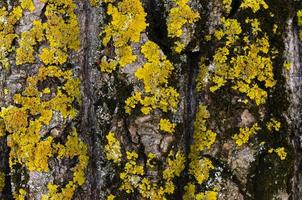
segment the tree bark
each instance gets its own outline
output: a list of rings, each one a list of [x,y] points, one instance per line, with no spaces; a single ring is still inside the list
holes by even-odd
[[[302,79],[301,63],[302,17],[302,2],[298,0],[209,0],[162,0],[93,0],[89,1],[73,0],[23,0],[15,1],[5,0],[0,3],[0,199],[65,199],[90,200],[109,199],[179,199],[260,200],[283,199],[299,200],[302,195],[301,157]]]

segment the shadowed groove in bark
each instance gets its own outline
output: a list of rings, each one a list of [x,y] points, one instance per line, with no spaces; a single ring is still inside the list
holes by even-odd
[[[91,81],[92,76],[91,71],[92,66],[90,57],[92,54],[92,40],[97,40],[97,38],[91,37],[93,30],[91,30],[91,24],[90,24],[93,19],[93,14],[91,6],[88,1],[83,1],[82,5],[81,16],[85,19],[79,19],[84,21],[81,24],[82,36],[81,34],[82,42],[81,56],[80,60],[81,74],[82,104],[80,112],[81,119],[80,124],[80,131],[88,146],[89,152],[89,163],[86,177],[89,185],[90,194],[87,194],[91,200],[99,199],[99,188],[97,188],[97,161],[93,158],[98,154],[95,143],[97,141],[95,131],[96,122],[95,117],[95,109],[94,105],[95,101],[95,97],[93,94],[93,87]]]
[[[5,174],[5,185],[3,189],[2,193],[0,193],[0,198],[4,199],[9,200],[13,199],[12,192],[11,179],[9,163],[9,149],[6,144],[7,140],[6,138],[2,138],[1,140],[0,138],[0,150],[1,154],[0,159],[1,163],[0,164],[1,168],[1,172],[4,172]]]

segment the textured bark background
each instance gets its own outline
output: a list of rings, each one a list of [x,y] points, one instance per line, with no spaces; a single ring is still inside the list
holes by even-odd
[[[244,199],[271,200],[302,199],[301,153],[302,75],[301,66],[302,12],[302,2],[298,0],[108,0],[101,1],[71,0],[1,0],[0,8],[0,199],[83,199],[204,199],[239,200]]]

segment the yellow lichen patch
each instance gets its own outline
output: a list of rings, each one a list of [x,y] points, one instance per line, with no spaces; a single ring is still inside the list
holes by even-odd
[[[214,169],[214,167],[211,161],[207,158],[205,158],[198,160],[196,159],[191,161],[190,164],[189,169],[189,173],[194,176],[198,184],[201,184],[205,182],[209,177],[210,170]]]
[[[192,155],[193,157],[197,156],[198,152],[200,152],[206,149],[209,149],[214,143],[216,139],[217,134],[211,131],[212,130],[207,130],[206,123],[207,120],[210,116],[209,112],[207,111],[207,107],[201,104],[200,106],[199,104],[198,110],[196,114],[194,125],[194,131],[193,138],[194,140],[192,146],[191,144],[191,149]]]
[[[279,157],[281,160],[285,160],[287,155],[287,154],[284,147],[278,147],[280,148],[272,149],[274,148],[269,149],[269,151],[267,152],[271,153],[275,152]]]
[[[156,159],[156,155],[153,153],[148,153],[147,158],[147,162],[146,163],[147,167],[152,168],[156,167],[155,166],[155,165],[151,163]]]
[[[214,85],[210,87],[210,91],[214,92],[223,86],[227,83],[231,83],[233,89],[243,94],[245,94],[258,105],[265,103],[268,95],[265,89],[259,87],[258,82],[262,82],[265,88],[269,89],[274,87],[276,83],[273,76],[273,66],[271,57],[269,56],[270,50],[269,38],[265,35],[262,37],[255,37],[260,32],[259,25],[259,21],[254,19],[247,19],[245,22],[251,24],[251,29],[254,37],[244,36],[242,41],[240,39],[240,36],[242,32],[240,25],[236,20],[230,19],[222,19],[223,27],[222,29],[215,32],[216,39],[220,39],[224,38],[226,41],[224,46],[217,49],[213,58],[213,63],[215,67],[211,79]],[[240,42],[243,42],[242,48],[236,47],[235,43]]]
[[[189,160],[190,158],[189,169],[189,174],[193,176],[197,184],[201,184],[208,180],[210,171],[214,169],[214,165],[212,163],[210,159],[201,157],[203,151],[210,149],[215,142],[217,134],[212,131],[207,129],[206,123],[211,114],[207,111],[207,107],[201,104],[198,108],[195,119],[194,126],[193,142],[190,147]],[[184,193],[183,199],[190,199],[195,197],[195,186],[194,184],[190,184],[185,187],[185,190],[194,190],[192,194]]]
[[[22,189],[19,189],[18,193],[14,193],[13,195],[15,200],[25,200],[25,197],[27,193],[25,189],[21,188]]]
[[[217,192],[213,191],[205,191],[207,192],[197,194],[196,196],[196,200],[217,200]]]
[[[240,130],[238,134],[236,134],[232,137],[235,141],[238,146],[242,146],[244,144],[248,142],[249,138],[256,134],[258,130],[262,129],[257,125],[259,124],[255,123],[251,128],[245,127],[247,128],[240,128]]]
[[[90,0],[91,7],[92,6],[97,6],[100,2],[102,0]]]
[[[217,200],[217,192],[213,191],[207,191],[199,193],[196,193],[196,186],[194,184],[190,183],[188,183],[184,188],[185,192],[183,196],[183,200]]]
[[[165,169],[163,172],[162,182],[157,179],[159,178],[150,177],[146,176],[146,173],[142,164],[139,163],[138,158],[138,154],[135,152],[127,152],[127,161],[124,166],[124,170],[120,173],[120,177],[122,182],[120,189],[128,193],[138,192],[142,198],[150,199],[155,200],[159,200],[166,199],[166,195],[173,194],[175,187],[173,182],[174,178],[179,176],[184,169],[185,165],[185,158],[184,154],[179,150],[176,154],[174,151],[170,151],[166,164]],[[154,154],[151,154],[148,159],[156,159]],[[151,169],[156,166],[151,165]],[[150,167],[150,163],[146,166]]]
[[[285,69],[289,71],[292,67],[292,63],[288,61],[285,61],[283,65]]]
[[[202,63],[203,64],[200,64],[199,70],[196,80],[196,88],[199,93],[202,89],[204,89],[205,88],[208,74],[209,71],[207,66],[206,65]]]
[[[50,183],[49,182],[48,187],[49,193],[42,196],[42,200],[72,200],[75,190],[80,186],[84,184],[86,179],[85,176],[85,171],[87,167],[88,163],[88,151],[87,146],[78,136],[77,132],[75,128],[73,128],[71,134],[67,137],[67,141],[65,144],[65,146],[61,144],[57,144],[55,149],[57,152],[59,159],[66,158],[70,159],[77,158],[78,162],[71,170],[73,171],[73,177],[64,188],[59,189],[57,185]]]
[[[61,64],[65,63],[67,61],[68,55],[62,51],[58,49],[50,48],[43,48],[40,54],[39,53],[39,57],[43,63],[47,65],[52,64],[60,65]]]
[[[259,10],[260,10],[262,6],[263,9],[267,9],[269,8],[266,2],[264,1],[266,0],[243,0],[243,1],[240,7],[244,9],[250,8],[255,13]]]
[[[125,165],[124,169],[122,173],[120,173],[120,177],[122,181],[122,185],[121,185],[120,189],[125,191],[128,193],[129,193],[133,192],[135,188],[138,188],[139,184],[142,179],[142,175],[144,175],[144,169],[142,165],[140,165],[137,163],[138,155],[136,152],[131,152],[127,151],[126,153],[127,157],[127,161],[128,161]]]
[[[194,11],[188,4],[190,0],[174,0],[176,4],[176,7],[172,8],[169,13],[167,22],[168,34],[169,37],[177,39],[182,37],[183,33],[183,29],[184,25],[188,24],[192,24],[197,21],[200,17],[198,12]],[[175,44],[174,50],[178,53],[179,53],[184,49],[186,45],[179,41],[176,41]]]
[[[103,57],[101,60],[101,62],[99,66],[102,73],[103,72],[110,73],[115,70],[118,65],[118,61],[110,59],[108,60],[107,61],[106,57]]]
[[[6,129],[4,120],[0,118],[0,138],[6,135],[5,131]]]
[[[2,192],[5,186],[5,172],[4,174],[1,170],[0,173],[0,194]]]
[[[9,134],[7,141],[8,145],[11,149],[10,154],[10,163],[11,167],[18,163],[24,165],[28,170],[35,171],[48,171],[48,159],[54,155],[52,144],[53,146],[52,136],[45,137],[42,133],[42,127],[48,127],[53,116],[53,111],[62,116],[64,120],[71,120],[76,116],[77,112],[72,105],[75,101],[80,101],[80,80],[73,77],[73,73],[71,70],[63,71],[56,66],[50,66],[48,67],[40,67],[38,73],[33,76],[29,76],[26,81],[26,87],[22,94],[14,94],[14,102],[17,106],[12,105],[6,108],[2,108],[0,115],[3,119],[5,124],[5,129]],[[79,41],[74,41],[79,39],[79,29],[76,16],[73,12],[75,8],[75,4],[71,1],[58,2],[56,1],[49,1],[46,10],[46,15],[47,19],[45,23],[38,21],[33,21],[33,25],[30,30],[22,33],[21,39],[16,54],[16,63],[21,64],[34,62],[34,50],[33,46],[46,39],[54,51],[64,51],[65,57],[68,50],[76,50],[79,46]],[[41,90],[38,87],[38,83],[46,82],[50,78],[57,78],[61,82],[59,86],[46,87]],[[49,63],[62,64],[67,60],[56,63],[57,55],[48,55]],[[53,91],[55,95],[50,99],[43,99],[39,98],[46,94],[51,94]],[[69,14],[69,19],[64,19],[63,14]],[[61,8],[62,4],[66,6],[66,9]],[[18,16],[22,17],[22,12]],[[7,28],[13,29],[11,26]]]
[[[21,6],[22,8],[31,12],[33,12],[35,10],[35,6],[32,0],[21,0]]]
[[[127,65],[132,63],[136,60],[136,56],[132,54],[132,49],[128,42],[134,42],[136,43],[140,41],[140,37],[141,33],[145,31],[147,24],[145,21],[146,14],[143,8],[141,1],[137,0],[123,0],[116,6],[110,3],[112,1],[105,1],[109,3],[107,10],[107,14],[111,16],[112,18],[111,22],[105,28],[104,32],[103,44],[107,45],[110,40],[112,39],[115,48],[116,60],[122,68]],[[102,71],[106,72],[110,72],[117,67],[110,64],[103,63],[101,66]]]
[[[232,6],[231,3],[232,5],[232,0],[223,0],[224,10],[225,8],[226,13],[229,13],[231,10]]]
[[[109,132],[106,137],[107,140],[107,144],[105,146],[105,153],[106,157],[108,160],[112,160],[115,164],[120,164],[122,155],[121,152],[121,148],[120,143],[117,139],[114,133],[113,132]]]
[[[115,198],[115,196],[111,194],[107,196],[107,200],[114,200]]]
[[[17,48],[16,53],[16,64],[19,65],[27,63],[33,63],[35,59],[34,56],[34,51],[35,53],[34,46],[38,43],[36,42],[41,42],[43,38],[43,27],[41,22],[39,21],[35,21],[34,20],[32,29],[29,31],[23,32],[21,36],[21,39],[19,43],[19,48]]]
[[[298,24],[300,28],[299,35],[299,37],[302,42],[302,10],[300,10],[297,12]]]
[[[281,127],[281,122],[277,121],[277,120],[273,118],[271,119],[270,120],[266,125],[268,130],[271,131],[276,130],[274,131],[279,131]]]
[[[135,76],[144,83],[144,93],[136,92],[130,97],[125,101],[125,109],[127,113],[131,113],[131,111],[139,102],[142,106],[141,111],[145,114],[149,114],[152,110],[156,109],[160,109],[165,112],[171,111],[175,112],[178,105],[178,98],[179,94],[174,88],[168,85],[168,80],[174,68],[170,61],[165,58],[167,57],[163,55],[158,46],[154,42],[148,41],[142,47],[142,54],[146,57],[147,61],[144,65],[135,72]]]
[[[159,123],[160,127],[160,131],[161,130],[168,133],[172,134],[174,133],[176,124],[170,122],[170,120],[166,119],[160,119],[160,125]]]
[[[178,177],[184,169],[185,165],[184,165],[186,160],[185,159],[185,154],[184,156],[183,152],[179,151],[175,153],[172,150],[169,154],[167,162],[167,165],[164,171],[163,172],[163,178],[166,180],[173,180],[174,177]]]
[[[8,55],[13,51],[12,46],[13,41],[18,37],[14,30],[14,26],[21,18],[23,14],[22,13],[22,7],[18,6],[11,9],[13,10],[8,10],[4,7],[0,8],[0,62],[0,66],[4,69],[8,69],[10,65],[10,62],[8,58]]]

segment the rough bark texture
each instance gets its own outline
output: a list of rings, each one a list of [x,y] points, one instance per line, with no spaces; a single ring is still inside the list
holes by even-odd
[[[298,14],[302,7],[301,0],[189,0],[107,0],[103,2],[82,0],[23,0],[15,1],[5,0],[0,2],[0,90],[0,199],[63,199],[90,200],[109,199],[164,199],[277,200],[298,200],[302,198],[301,152],[302,148],[302,59],[302,33],[302,16]],[[43,24],[41,40],[36,36],[25,37],[25,33],[35,29],[34,21],[39,21]],[[147,68],[146,63],[151,63],[151,91],[147,89],[146,72],[140,77],[136,72],[143,68]],[[155,46],[151,54],[155,56],[153,63],[143,49],[148,42]],[[56,75],[38,75],[43,68],[49,69],[60,70]],[[177,26],[183,20],[180,36],[176,36],[169,28]],[[49,61],[41,56],[44,48],[55,49],[56,53],[47,55]],[[160,125],[163,119],[176,126],[167,130]],[[271,64],[273,70],[263,78],[252,74],[267,71]],[[125,35],[132,22],[136,28],[130,36]],[[175,98],[167,89],[176,90],[177,105],[172,105]],[[18,56],[18,50],[27,52],[21,62]],[[61,98],[47,105],[40,102],[49,102],[61,93]],[[253,27],[249,19],[258,19],[259,25]],[[37,132],[30,124],[36,122],[40,125]],[[109,69],[108,62],[116,62],[114,70]],[[241,63],[237,77],[234,65]],[[158,83],[158,76],[166,77],[163,83]],[[146,104],[146,97],[154,98],[152,103]],[[248,86],[246,90],[235,87],[241,84]],[[126,20],[116,17],[117,13],[122,13]],[[221,48],[228,49],[228,53],[218,53]],[[60,51],[67,58],[60,61]],[[24,97],[30,99],[28,103],[21,102]],[[139,40],[130,39],[139,33]],[[17,8],[21,9],[22,16],[17,15]],[[27,45],[22,50],[22,38]],[[178,41],[182,49],[174,48]],[[16,94],[21,94],[21,100],[16,100]],[[38,77],[36,82],[31,81],[30,77]],[[136,92],[140,92],[141,96],[134,98]],[[240,23],[240,32],[236,27],[236,23]],[[178,18],[173,21],[173,11]],[[110,29],[115,19],[118,23]],[[77,22],[71,22],[74,14]],[[214,76],[221,78],[222,85]],[[255,50],[257,55],[249,57]],[[26,135],[33,134],[35,140]],[[236,61],[242,55],[242,62]],[[77,40],[81,44],[75,48]],[[135,56],[134,61],[128,51]],[[117,44],[124,38],[123,44]],[[129,104],[131,95],[133,104]],[[50,154],[44,154],[49,148]],[[263,63],[264,68],[257,67]],[[48,109],[51,114],[43,112]]]

